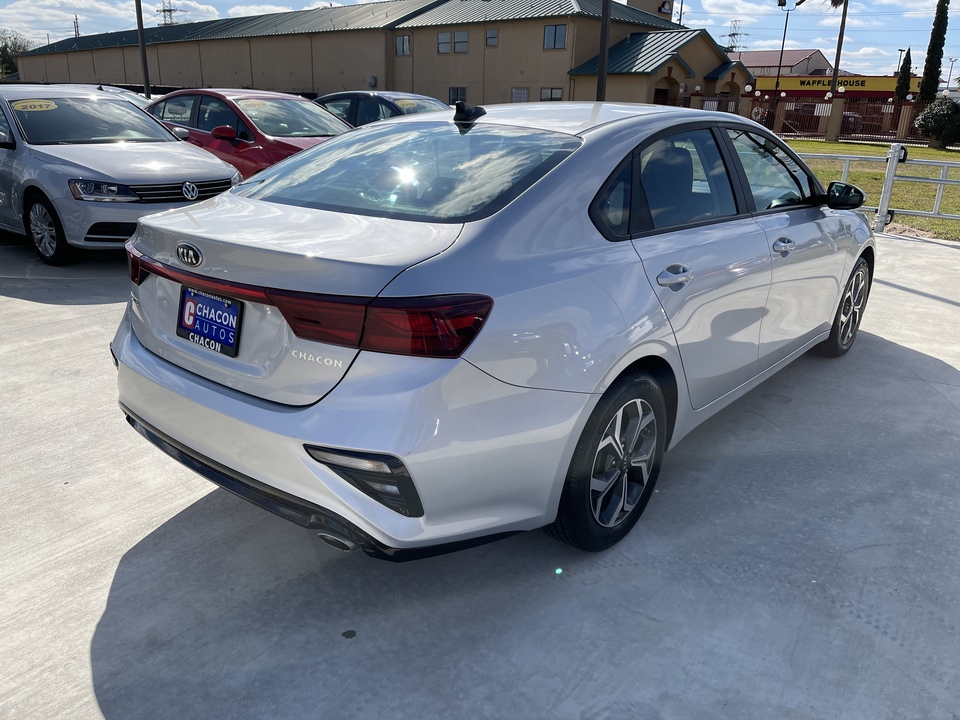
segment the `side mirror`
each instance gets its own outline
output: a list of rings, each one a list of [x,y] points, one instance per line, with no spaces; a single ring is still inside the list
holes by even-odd
[[[12,149],[15,147],[14,143],[7,134],[7,133],[0,129],[0,148],[7,149]]]
[[[865,195],[858,187],[846,183],[836,182],[831,182],[827,191],[826,202],[829,208],[834,209],[851,210],[856,209],[862,206],[866,199]]]
[[[184,127],[177,126],[172,128],[171,131],[175,136],[181,140],[188,140],[190,134],[188,129]]]
[[[215,127],[211,131],[212,138],[229,141],[237,139],[237,135],[236,131],[233,127],[225,125]]]

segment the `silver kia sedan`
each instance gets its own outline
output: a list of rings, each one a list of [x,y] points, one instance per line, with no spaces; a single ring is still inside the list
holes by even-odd
[[[240,178],[233,168],[207,152],[181,141],[158,121],[117,94],[89,88],[24,84],[0,87],[0,228],[28,236],[43,261],[56,266],[73,260],[75,248],[120,248],[134,234],[140,216],[191,205],[231,188]]]
[[[808,350],[837,357],[851,349],[867,300],[877,251],[858,188],[834,182],[827,191],[789,148],[760,125],[728,114],[629,104],[546,103],[480,107],[458,104],[458,111],[392,119],[359,129],[292,157],[198,207],[144,218],[128,246],[132,297],[111,347],[119,368],[119,401],[131,425],[172,457],[246,500],[314,531],[331,546],[396,560],[443,552],[538,527],[581,549],[599,552],[628,534],[651,498],[665,452],[699,424]]]

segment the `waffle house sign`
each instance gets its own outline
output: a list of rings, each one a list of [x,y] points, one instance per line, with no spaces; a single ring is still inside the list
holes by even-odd
[[[897,82],[897,76],[840,76],[838,80],[838,87],[844,87],[844,96],[859,98],[888,98],[893,96]],[[831,88],[832,76],[780,76],[779,91],[786,93],[788,97],[823,97]],[[756,77],[756,89],[765,94],[773,94],[776,84],[776,78],[771,76]],[[909,91],[915,95],[919,90],[921,77],[912,77]]]

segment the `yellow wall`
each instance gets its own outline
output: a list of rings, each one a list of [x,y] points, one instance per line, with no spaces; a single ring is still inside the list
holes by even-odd
[[[266,90],[298,92],[309,92],[313,90],[312,65],[312,49],[310,36],[296,36],[251,38],[249,46],[252,75],[252,85],[259,89]]]
[[[391,61],[394,53],[393,41],[384,33],[379,30],[360,30],[352,31],[319,33],[312,36],[312,79],[313,91],[320,95],[342,90],[369,89],[367,79],[373,76],[377,78],[377,89],[393,89],[387,87],[385,51],[386,45],[390,43]]]
[[[234,88],[253,88],[249,40],[243,39],[221,40],[205,41],[200,43],[200,65],[202,69],[202,84],[209,87]],[[186,84],[187,87],[201,85],[199,68],[197,78],[193,83]]]
[[[170,43],[156,46],[159,61],[158,68],[158,75],[154,75],[152,67],[149,71],[152,84],[190,87],[204,85],[200,60],[200,43]]]

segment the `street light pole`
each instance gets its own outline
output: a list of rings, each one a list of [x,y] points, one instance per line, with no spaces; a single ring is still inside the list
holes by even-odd
[[[135,0],[140,53],[144,85],[144,94],[147,99],[151,99],[151,93],[148,69],[143,21],[141,0]]]
[[[902,58],[905,51],[905,49],[900,48],[902,49],[898,49],[899,54],[897,66],[895,70],[895,74],[898,74],[901,67]]]
[[[947,82],[946,83],[946,88],[949,92],[950,82],[952,75],[952,71],[955,61],[956,63],[957,58],[953,57],[949,57],[948,59],[950,62],[950,70],[948,74]]]
[[[806,0],[797,0],[792,8],[785,10],[786,14],[777,72],[774,92],[779,94],[779,86],[787,31],[790,12],[800,6]],[[778,0],[778,7],[785,9],[787,4],[787,0]]]

